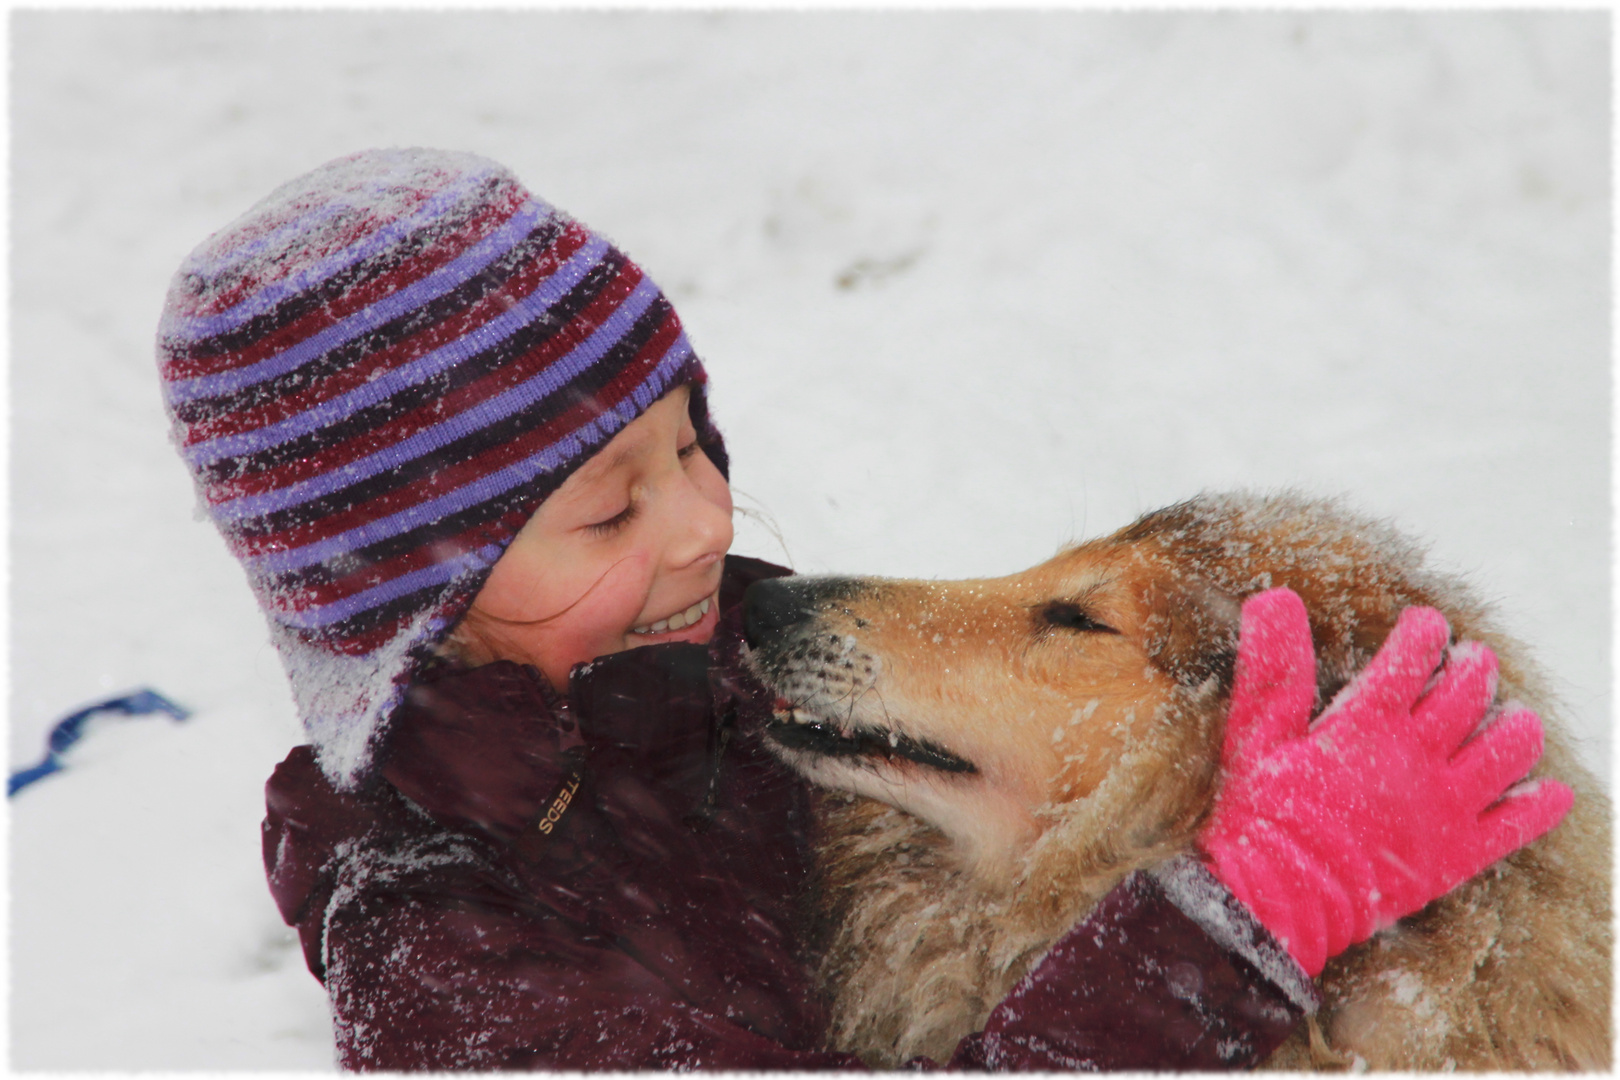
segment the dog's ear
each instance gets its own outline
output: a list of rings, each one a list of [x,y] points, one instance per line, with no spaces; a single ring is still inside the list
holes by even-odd
[[[1241,612],[1240,600],[1203,579],[1169,575],[1148,575],[1140,596],[1144,646],[1152,662],[1182,686],[1212,688],[1223,696],[1230,691],[1235,663]]]

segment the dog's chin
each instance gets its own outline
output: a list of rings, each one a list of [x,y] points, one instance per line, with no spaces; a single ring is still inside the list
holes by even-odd
[[[815,785],[884,802],[929,824],[950,837],[962,867],[987,881],[1008,882],[1014,865],[1039,832],[1034,820],[1012,801],[985,783],[974,763],[930,741],[908,737],[891,729],[860,726],[850,729],[805,714],[780,711],[766,729],[767,743],[780,759]]]

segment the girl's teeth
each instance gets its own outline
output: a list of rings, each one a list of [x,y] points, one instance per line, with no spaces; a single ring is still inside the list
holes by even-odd
[[[710,600],[706,598],[698,603],[683,611],[645,627],[633,628],[632,632],[642,634],[655,634],[680,629],[698,622],[710,609]]]

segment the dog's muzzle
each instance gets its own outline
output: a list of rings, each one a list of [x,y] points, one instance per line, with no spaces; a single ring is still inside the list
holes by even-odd
[[[889,727],[855,721],[852,704],[871,684],[877,664],[847,633],[867,625],[839,605],[865,591],[868,586],[855,578],[775,578],[752,584],[743,600],[743,630],[750,652],[750,666],[776,697],[773,719],[765,734],[782,749],[827,758],[894,761],[899,758],[946,773],[976,773],[975,765],[930,741],[912,738]],[[827,620],[842,615],[851,625],[840,629]],[[844,712],[843,724],[832,717]]]

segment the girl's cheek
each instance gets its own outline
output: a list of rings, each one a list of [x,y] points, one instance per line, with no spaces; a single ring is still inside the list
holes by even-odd
[[[651,585],[650,578],[632,574],[627,570],[586,597],[578,608],[578,622],[595,640],[620,639],[634,626],[644,607]]]
[[[637,551],[618,560],[602,574],[580,598],[552,624],[560,636],[576,650],[623,647],[617,644],[630,629],[641,612],[652,585],[652,561],[645,552]],[[592,659],[599,652],[592,652],[586,659]]]

